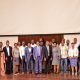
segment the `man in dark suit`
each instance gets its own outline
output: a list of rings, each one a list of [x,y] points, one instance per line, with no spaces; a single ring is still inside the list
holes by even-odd
[[[80,76],[80,44],[78,47],[79,52],[78,59],[78,63],[79,71],[78,69],[79,73]]]
[[[7,40],[6,43],[6,45],[3,49],[5,56],[5,60],[6,72],[5,70],[6,74],[11,74],[12,72],[12,48],[13,47],[9,46],[9,40]]]
[[[51,65],[52,53],[52,48],[49,44],[49,41],[46,41],[46,44],[44,50],[44,55],[45,67],[45,73],[50,73]]]

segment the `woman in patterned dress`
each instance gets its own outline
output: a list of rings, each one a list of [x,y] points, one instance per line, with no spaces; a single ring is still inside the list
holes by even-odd
[[[5,76],[5,57],[4,53],[2,49],[2,45],[3,45],[1,41],[0,44],[0,51],[1,61],[0,59],[1,63],[1,76]]]
[[[53,44],[52,53],[53,57],[52,62],[53,67],[54,65],[53,70],[54,68],[54,73],[59,73],[60,61],[60,49],[55,41]]]

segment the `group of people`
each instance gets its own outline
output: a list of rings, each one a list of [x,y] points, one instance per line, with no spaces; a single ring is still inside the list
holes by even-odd
[[[1,75],[9,74],[14,73],[12,74],[16,75],[20,73],[24,74],[25,73],[30,74],[28,73],[35,74],[40,74],[45,73],[45,74],[49,73],[48,74],[53,72],[53,73],[57,74],[62,73],[66,73],[71,72],[72,75],[76,75],[80,74],[80,45],[77,41],[77,38],[74,38],[72,43],[68,40],[62,39],[61,43],[59,45],[54,38],[53,40],[52,38],[52,41],[45,41],[41,38],[40,40],[35,43],[35,42],[36,41],[32,40],[26,45],[24,41],[21,42],[23,43],[17,42],[19,43],[14,43],[14,47],[12,48],[10,45],[10,43],[8,39],[6,42],[6,46],[4,47],[1,45],[4,43],[0,42],[0,46],[1,62]]]

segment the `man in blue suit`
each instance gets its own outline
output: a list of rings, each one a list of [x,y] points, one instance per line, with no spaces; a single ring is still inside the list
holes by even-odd
[[[32,73],[34,72],[33,67],[33,48],[32,48],[30,43],[28,43],[28,45],[25,49],[25,57],[26,67],[27,73],[29,73],[29,69]]]
[[[34,47],[33,54],[35,62],[35,72],[36,74],[40,73],[41,75],[42,71],[42,60],[43,56],[42,51],[42,47],[41,47],[39,42],[37,40],[36,44],[36,47]]]

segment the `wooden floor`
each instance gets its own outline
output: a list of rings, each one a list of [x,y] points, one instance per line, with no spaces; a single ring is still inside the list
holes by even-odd
[[[11,75],[7,75],[3,77],[0,77],[0,80],[80,80],[80,76],[72,76],[68,74],[56,74],[50,73],[52,74],[42,74],[38,75],[32,74],[25,74]]]

